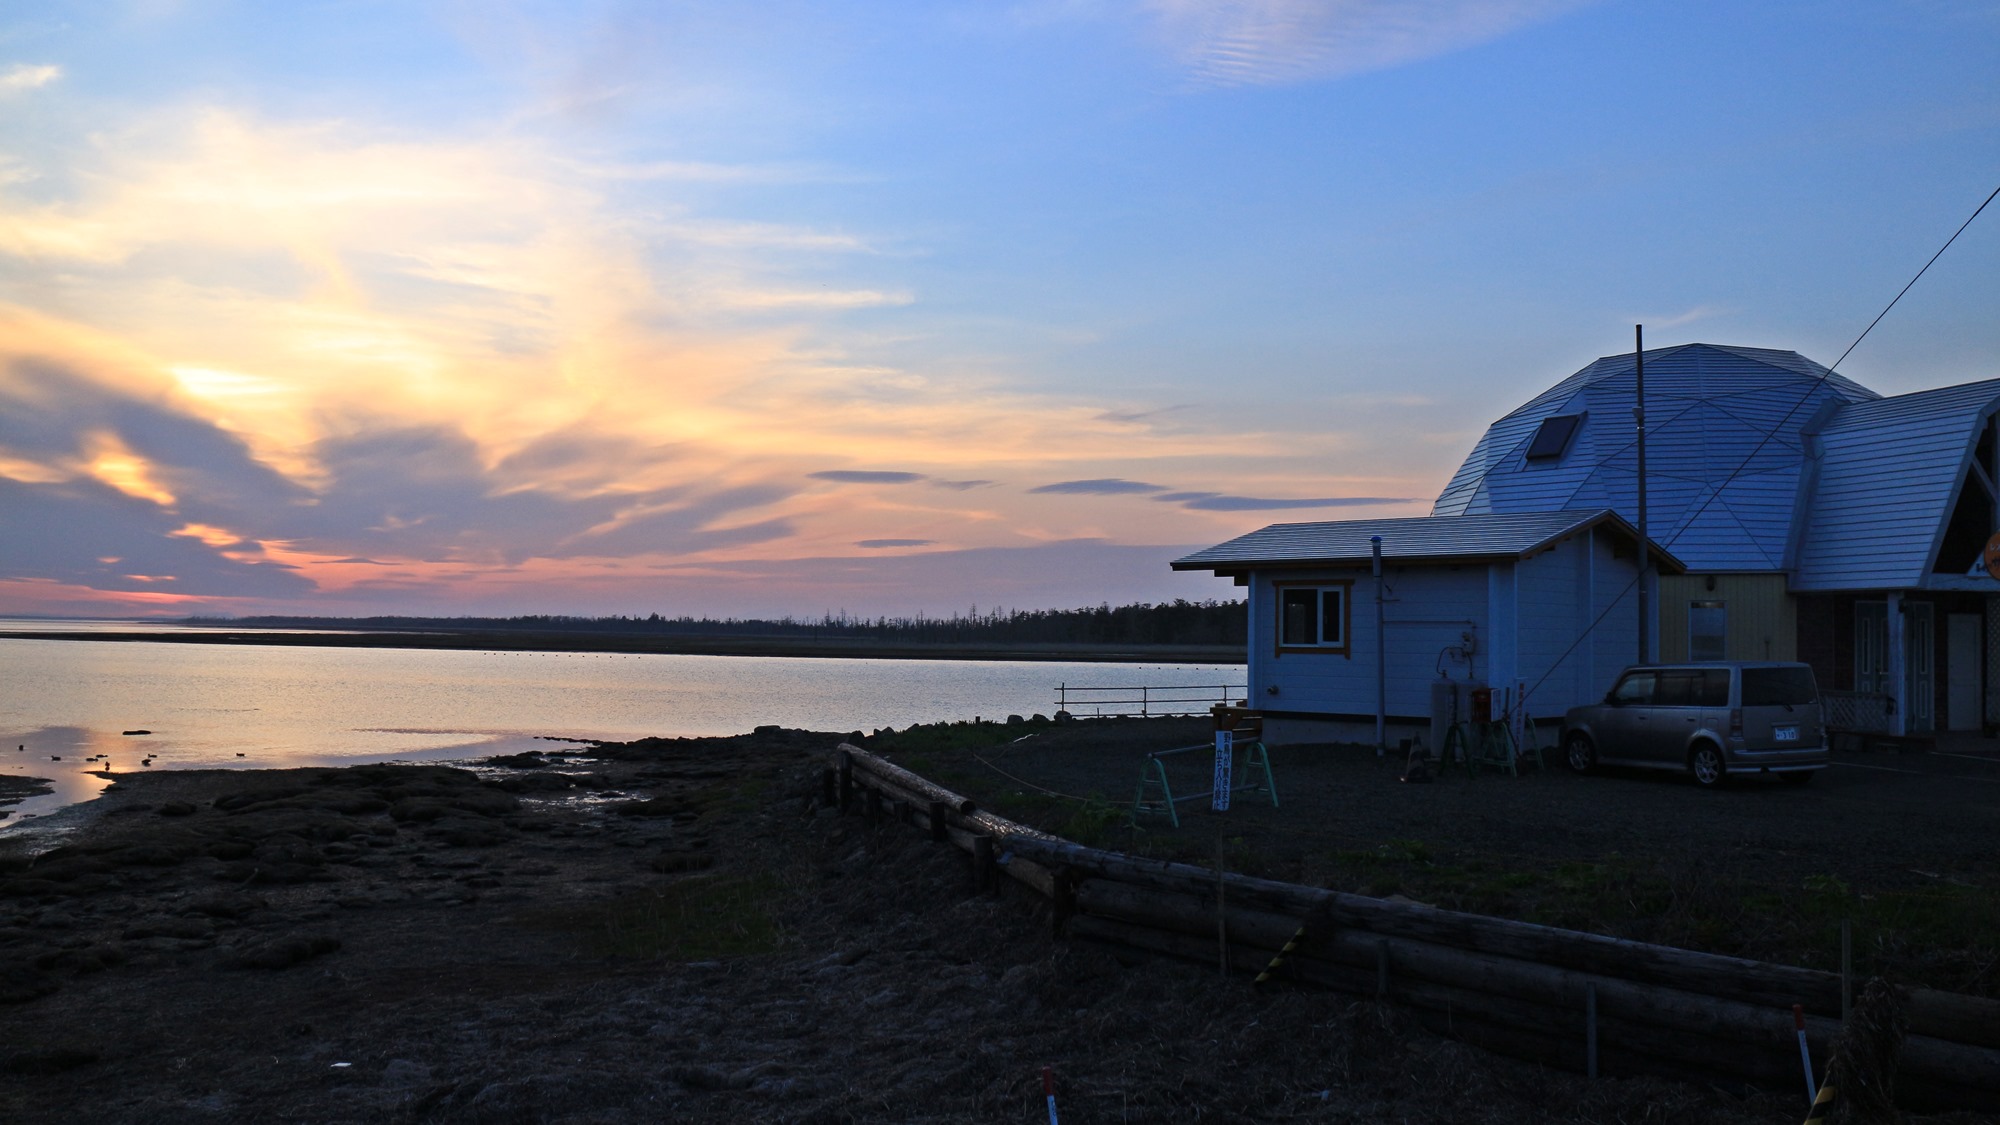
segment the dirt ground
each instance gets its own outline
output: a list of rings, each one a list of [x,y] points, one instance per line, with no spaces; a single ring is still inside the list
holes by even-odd
[[[14,1122],[182,1122],[1045,1121],[1040,1068],[1052,1066],[1065,1123],[1178,1121],[1774,1123],[1798,1120],[1800,1097],[1635,1079],[1588,1082],[1434,1038],[1393,1011],[1289,986],[1260,991],[1196,965],[1118,961],[1100,949],[1054,937],[1046,908],[1022,893],[976,894],[963,856],[911,829],[816,810],[817,776],[838,734],[768,730],[734,739],[656,740],[464,771],[425,767],[152,774],[120,781],[63,839],[14,837],[0,844],[0,1108]],[[1394,786],[1373,762],[1331,770],[1317,796],[1301,763],[1274,756],[1284,807],[1231,819],[1243,834],[1296,832],[1290,809],[1362,847],[1387,836],[1500,844],[1534,807],[1552,816],[1578,802],[1708,800],[1655,782],[1555,778],[1441,783],[1397,806],[1381,796],[1373,828],[1348,818],[1330,794]],[[1080,785],[1088,744],[1050,740],[979,755],[1051,787]],[[1177,732],[1129,726],[1130,750]],[[1837,800],[1839,785],[1770,798]],[[1186,834],[1213,843],[1212,825],[1194,817]],[[1534,845],[1589,851],[1574,838]]]
[[[977,741],[973,730],[938,738],[932,730],[877,737],[870,744],[1002,813],[1038,827],[1120,850],[1213,864],[1219,836],[1231,869],[1289,881],[1379,895],[1399,893],[1437,905],[1736,955],[1837,970],[1841,918],[1852,924],[1856,972],[1986,995],[2000,995],[2000,789],[2000,749],[1984,754],[1842,754],[1807,786],[1744,780],[1709,793],[1681,776],[1635,770],[1576,776],[1547,755],[1548,770],[1515,776],[1448,770],[1430,784],[1403,783],[1406,762],[1355,746],[1277,747],[1268,755],[1279,803],[1260,793],[1238,793],[1228,813],[1211,812],[1205,799],[1183,803],[1178,829],[1161,816],[1130,817],[1148,752],[1212,739],[1207,719],[1077,723],[995,732],[991,746],[944,747]],[[1175,794],[1203,794],[1211,788],[1211,751],[1167,758]]]

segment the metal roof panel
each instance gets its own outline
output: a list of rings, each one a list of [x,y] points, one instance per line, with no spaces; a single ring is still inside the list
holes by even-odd
[[[1973,448],[1986,419],[2000,406],[2000,379],[1918,392],[1844,407],[1827,422],[1817,437],[1819,456],[1815,488],[1805,516],[1792,585],[1795,590],[1878,589],[1916,588],[1924,583]]]
[[[1294,566],[1366,563],[1371,560],[1371,536],[1382,535],[1384,559],[1399,562],[1429,562],[1526,557],[1597,524],[1611,523],[1636,542],[1636,532],[1610,509],[1453,516],[1410,517],[1272,525],[1172,562],[1176,570],[1231,570],[1274,565]],[[1663,570],[1683,570],[1678,558],[1656,551]]]

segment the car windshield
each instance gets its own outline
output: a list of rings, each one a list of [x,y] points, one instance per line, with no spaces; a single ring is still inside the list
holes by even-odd
[[[1803,666],[1784,667],[1745,668],[1742,672],[1742,705],[1746,707],[1811,704],[1817,699],[1816,685],[1810,669]]]

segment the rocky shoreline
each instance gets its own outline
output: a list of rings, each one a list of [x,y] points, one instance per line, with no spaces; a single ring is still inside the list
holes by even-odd
[[[1027,898],[978,894],[962,857],[899,825],[872,826],[816,807],[818,772],[843,734],[765,729],[738,738],[650,740],[496,759],[475,770],[414,766],[127,774],[65,834],[0,841],[0,1111],[15,1121],[178,1122],[1022,1121],[1042,1116],[1041,1067],[1054,1066],[1064,1121],[1774,1121],[1796,1117],[1790,1098],[1642,1080],[1593,1082],[1506,1061],[1430,1036],[1394,1011],[1302,989],[1257,990],[1194,965],[1119,961],[1097,948],[1055,937],[1047,913]]]

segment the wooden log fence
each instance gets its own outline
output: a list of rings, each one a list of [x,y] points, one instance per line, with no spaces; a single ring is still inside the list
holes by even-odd
[[[1442,1034],[1502,1053],[1580,1072],[1651,1074],[1708,1081],[1724,1078],[1780,1087],[1796,1085],[1800,1070],[1790,1006],[1802,1004],[1814,1059],[1825,1059],[1843,1011],[1841,975],[1297,885],[1085,847],[1012,822],[858,747],[842,744],[837,750],[841,808],[852,807],[851,785],[922,810],[933,839],[950,842],[975,858],[974,879],[989,890],[1001,873],[1054,902],[1057,927],[1069,937],[1214,965],[1255,976],[1305,927],[1277,977],[1408,1006],[1422,1023]],[[2000,1106],[2000,1001],[1914,987],[1903,992],[1910,1030],[1902,1054],[1899,1093],[1910,1108],[1992,1110]]]

